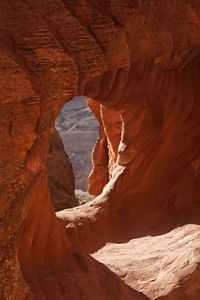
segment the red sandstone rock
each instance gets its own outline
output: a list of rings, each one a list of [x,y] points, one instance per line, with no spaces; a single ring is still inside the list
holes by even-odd
[[[79,205],[79,203],[75,196],[74,191],[75,186],[72,166],[68,158],[66,153],[64,151],[64,147],[57,131],[54,131],[50,138],[50,144],[48,156],[47,161],[47,170],[48,182],[51,196],[51,200],[56,211],[63,210],[63,209],[73,207]]]
[[[1,195],[0,220],[0,244],[1,250],[0,299],[61,299],[78,300],[84,298],[88,300],[180,299],[197,300],[199,296],[199,201],[200,105],[199,69],[200,39],[200,11],[199,0],[157,1],[140,0],[136,1],[120,0],[99,1],[95,0],[83,0],[13,1],[1,0],[0,5],[0,82],[1,96],[0,113],[1,119],[0,138],[0,191]],[[49,137],[60,108],[74,95],[85,95],[99,103],[94,111],[99,117],[101,128],[100,138],[94,151],[94,166],[90,189],[98,197],[91,203],[57,213],[58,220],[51,205],[47,181],[46,162],[49,144]],[[142,269],[138,260],[138,253],[141,253]],[[162,270],[158,268],[158,260],[162,265]],[[100,159],[96,157],[97,152],[101,154]],[[97,181],[93,176],[98,173]],[[116,260],[115,267],[112,258]]]
[[[109,180],[108,163],[109,158],[107,149],[108,149],[107,137],[106,136],[103,124],[101,118],[101,105],[98,103],[89,99],[88,100],[88,104],[91,109],[93,112],[96,118],[99,122],[99,136],[94,148],[92,156],[93,158],[93,169],[89,176],[88,181],[89,186],[88,190],[91,195],[96,195],[94,196],[100,195],[104,187]]]

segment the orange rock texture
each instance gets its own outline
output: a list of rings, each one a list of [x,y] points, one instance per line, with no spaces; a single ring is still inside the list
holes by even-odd
[[[47,175],[51,198],[52,203],[56,211],[62,210],[64,209],[73,207],[79,205],[79,203],[76,197],[74,192],[75,186],[74,177],[71,163],[66,153],[65,153],[63,144],[61,138],[56,130],[50,135],[50,143],[48,156],[47,161]]]
[[[160,1],[156,0],[33,0],[1,0],[0,5],[0,114],[1,118],[0,135],[0,221],[0,300],[48,299],[91,300],[178,299],[198,300],[200,293],[200,247],[199,227],[200,191],[200,91],[199,79],[200,73],[200,9],[199,0]],[[95,148],[93,160],[94,167],[89,180],[89,191],[98,197],[93,201],[80,207],[58,212],[56,217],[51,203],[47,178],[47,160],[50,139],[56,117],[64,104],[75,95],[84,95],[89,98],[88,102],[100,123],[100,136]]]

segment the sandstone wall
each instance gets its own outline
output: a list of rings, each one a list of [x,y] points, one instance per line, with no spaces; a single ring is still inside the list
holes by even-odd
[[[67,155],[64,151],[63,143],[56,130],[50,135],[50,143],[48,156],[47,161],[47,172],[49,189],[50,189],[51,200],[56,211],[62,210],[64,209],[73,207],[79,205],[78,201],[75,196],[74,192],[75,188],[74,176],[72,166]]]

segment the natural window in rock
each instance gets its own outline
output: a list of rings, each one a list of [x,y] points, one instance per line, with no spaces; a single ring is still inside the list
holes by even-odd
[[[64,147],[65,152],[73,166],[73,171],[75,179],[75,194],[79,201],[79,204],[86,202],[92,198],[94,198],[87,194],[88,176],[92,169],[92,151],[96,142],[98,136],[99,124],[86,102],[86,97],[80,96],[82,97],[74,97],[71,101],[66,103],[56,120],[55,126],[62,140]],[[63,184],[67,184],[64,181]]]

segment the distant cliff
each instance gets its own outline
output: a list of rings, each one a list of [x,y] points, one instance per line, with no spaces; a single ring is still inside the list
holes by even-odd
[[[56,121],[56,127],[63,141],[64,147],[73,166],[74,173],[75,177],[75,183],[76,189],[87,190],[87,178],[92,168],[92,152],[98,136],[98,130],[99,126],[98,122],[88,106],[87,105],[85,97],[74,97],[72,101],[67,103],[63,108],[58,117]]]

